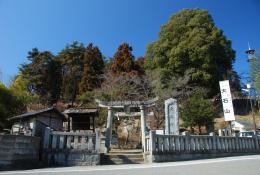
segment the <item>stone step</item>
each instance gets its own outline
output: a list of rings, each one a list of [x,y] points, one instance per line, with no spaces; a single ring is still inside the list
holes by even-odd
[[[101,157],[101,164],[105,165],[118,164],[137,164],[144,163],[143,154],[142,155],[142,150],[126,150],[114,149],[109,152],[110,153],[102,154]]]
[[[119,149],[113,149],[109,151],[109,153],[122,154],[142,154],[142,150],[138,149],[125,150]]]
[[[107,164],[105,163],[102,165],[115,165],[130,164],[143,164],[144,163],[143,159],[141,160],[122,160],[118,159],[120,160],[112,160],[108,163]]]
[[[120,164],[140,164],[144,162],[144,161],[143,157],[134,157],[136,158],[132,157],[130,158],[126,156],[124,156],[112,157],[104,155],[105,156],[101,156],[101,164],[104,165]]]
[[[124,156],[129,157],[133,157],[131,158],[138,157],[143,157],[143,154],[133,153],[118,154],[116,153],[106,153],[107,156],[112,157]]]

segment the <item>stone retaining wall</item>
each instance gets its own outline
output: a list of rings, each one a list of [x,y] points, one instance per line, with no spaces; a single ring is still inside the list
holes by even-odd
[[[40,138],[36,137],[19,135],[0,135],[0,169],[19,169],[32,168],[36,166],[38,166],[39,160],[39,152]]]
[[[100,156],[98,153],[78,150],[66,150],[60,151],[62,150],[56,151],[51,150],[49,151],[45,150],[45,151],[43,154],[45,161],[46,159],[47,166],[83,166],[98,165],[100,162]]]

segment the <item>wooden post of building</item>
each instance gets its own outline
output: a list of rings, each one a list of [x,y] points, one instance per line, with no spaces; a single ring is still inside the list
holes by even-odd
[[[93,129],[93,132],[95,132],[95,116],[92,116],[92,121],[93,127],[92,125]]]
[[[70,132],[71,128],[71,119],[69,115],[68,116],[68,132]]]

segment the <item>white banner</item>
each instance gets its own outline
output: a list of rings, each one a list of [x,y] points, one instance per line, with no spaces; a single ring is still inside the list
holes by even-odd
[[[221,81],[219,82],[221,94],[223,108],[224,116],[225,121],[231,121],[235,120],[234,112],[233,107],[231,92],[230,91],[229,80],[224,80],[226,81]]]

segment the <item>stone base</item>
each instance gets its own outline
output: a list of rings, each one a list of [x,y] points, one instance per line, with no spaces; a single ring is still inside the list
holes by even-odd
[[[28,169],[38,167],[39,159],[39,150],[40,138],[36,137],[27,136],[19,135],[1,135],[0,138],[0,170],[19,169]]]
[[[39,166],[39,160],[37,159],[28,159],[24,160],[4,160],[6,161],[1,160],[0,163],[0,170],[17,170],[21,169],[19,170],[29,169],[38,168]]]
[[[50,152],[44,153],[44,157],[46,164],[46,166],[87,166],[96,165],[100,164],[100,157],[99,153],[94,153],[86,151],[81,151],[77,150],[79,151],[64,151]]]
[[[180,153],[174,152],[176,153],[160,154],[156,154],[152,155],[148,154],[145,155],[145,162],[151,163],[154,162],[161,162],[178,161],[190,160],[207,159],[214,158],[227,157],[236,156],[253,155],[260,154],[260,151],[256,152],[246,152],[248,151],[242,152],[216,152],[213,151],[209,152],[191,153]]]

